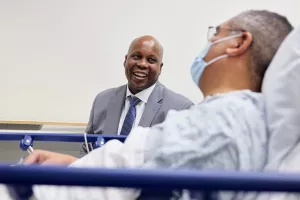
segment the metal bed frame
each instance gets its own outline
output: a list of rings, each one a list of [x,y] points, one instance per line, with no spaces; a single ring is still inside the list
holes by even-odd
[[[47,166],[25,166],[21,165],[15,166],[1,164],[0,167],[0,183],[7,184],[15,184],[29,186],[36,184],[47,185],[89,186],[130,188],[137,188],[149,190],[164,191],[187,189],[201,191],[204,195],[204,199],[209,200],[215,199],[213,194],[218,191],[273,192],[300,192],[300,174],[292,173],[260,172],[227,172],[207,170],[195,171],[197,170],[182,170],[132,169],[74,168]],[[84,137],[80,134],[32,133],[10,133],[0,133],[0,140],[20,140],[20,147],[25,151],[24,142],[27,138],[32,138],[31,146],[33,141],[80,142],[84,142]],[[123,141],[127,138],[123,136],[103,135],[87,135],[88,142],[107,141],[113,139]]]

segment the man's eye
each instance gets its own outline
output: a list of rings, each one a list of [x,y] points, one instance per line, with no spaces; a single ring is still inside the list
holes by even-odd
[[[153,58],[149,58],[149,62],[151,63],[155,63],[156,61],[157,60]]]
[[[131,57],[135,60],[141,59],[140,58],[140,56],[138,55],[134,55]]]

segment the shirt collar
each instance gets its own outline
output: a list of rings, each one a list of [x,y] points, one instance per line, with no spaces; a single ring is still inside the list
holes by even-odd
[[[127,88],[126,99],[129,96],[134,96],[140,99],[142,102],[147,103],[148,100],[150,96],[156,85],[156,83],[154,84],[150,87],[146,89],[145,89],[138,93],[134,95],[131,93],[128,87],[128,86],[127,84]]]

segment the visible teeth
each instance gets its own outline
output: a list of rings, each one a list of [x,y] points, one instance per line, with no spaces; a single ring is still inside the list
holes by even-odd
[[[135,72],[134,75],[141,77],[146,77],[146,74],[137,72]]]

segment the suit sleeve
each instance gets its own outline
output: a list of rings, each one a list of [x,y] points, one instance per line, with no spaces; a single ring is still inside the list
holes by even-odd
[[[189,109],[192,105],[193,107],[194,103],[188,100],[184,105],[182,108],[182,110],[187,109]]]
[[[94,110],[96,99],[98,97],[96,97],[93,103],[92,108],[91,110],[88,124],[86,128],[86,133],[90,134],[94,134],[93,125],[94,114]]]

